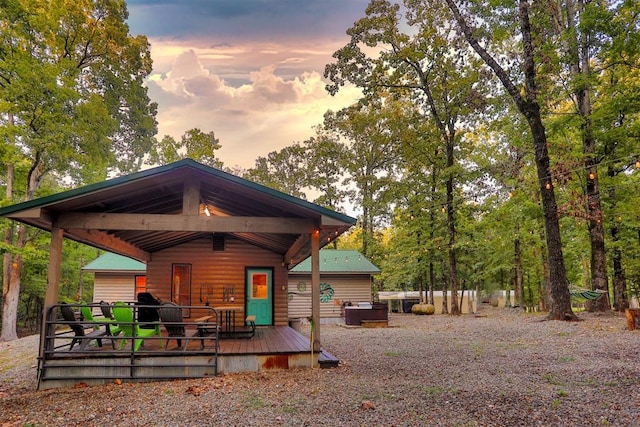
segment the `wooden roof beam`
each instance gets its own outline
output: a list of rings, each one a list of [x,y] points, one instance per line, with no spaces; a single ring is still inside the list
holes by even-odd
[[[114,213],[72,213],[60,213],[59,222],[60,226],[65,229],[137,230],[209,232],[246,233],[275,233],[292,234],[311,233],[314,228],[314,220],[302,218],[266,217],[218,217],[214,216],[210,217],[187,215],[138,214]]]
[[[138,260],[147,262],[151,260],[151,254],[143,250],[120,239],[114,237],[105,232],[97,230],[89,230],[73,229],[71,230],[64,230],[66,237],[99,248],[131,257]]]

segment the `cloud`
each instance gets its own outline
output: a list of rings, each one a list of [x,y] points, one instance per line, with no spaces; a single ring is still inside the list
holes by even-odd
[[[313,136],[313,126],[321,123],[324,112],[328,109],[339,109],[355,101],[358,93],[346,91],[334,98],[328,95],[324,89],[325,83],[318,72],[305,72],[289,80],[277,75],[277,65],[271,65],[249,72],[249,82],[236,87],[228,84],[224,79],[204,68],[195,50],[188,50],[177,56],[171,70],[164,75],[154,73],[149,80],[149,95],[158,102],[159,137],[169,134],[178,139],[186,130],[196,127],[206,132],[213,131],[219,139],[222,146],[219,157],[229,166],[252,167],[256,158]]]
[[[322,76],[325,65],[332,60],[331,54],[349,40],[344,31],[358,18],[362,16],[368,0],[193,0],[186,2],[175,0],[127,0],[130,13],[129,23],[133,34],[145,34],[149,38],[154,71],[148,80],[149,95],[158,105],[158,138],[168,135],[178,138],[191,127],[214,132],[222,147],[218,154],[227,166],[253,167],[257,158],[314,135],[313,126],[320,124],[327,109],[337,110],[355,102],[360,92],[354,88],[344,88],[335,98],[327,94]]]

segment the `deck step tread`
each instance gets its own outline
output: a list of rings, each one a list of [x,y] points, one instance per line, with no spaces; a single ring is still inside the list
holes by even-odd
[[[333,368],[338,366],[339,364],[339,359],[338,359],[326,350],[322,349],[318,359],[321,368]]]

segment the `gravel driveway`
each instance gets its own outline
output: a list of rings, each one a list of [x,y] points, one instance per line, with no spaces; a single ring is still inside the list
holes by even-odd
[[[579,314],[580,322],[546,321],[542,314],[526,314],[519,310],[482,306],[478,314],[454,317],[445,315],[422,316],[391,314],[389,328],[352,328],[324,325],[321,330],[323,346],[342,360],[338,368],[227,375],[199,380],[97,386],[40,391],[35,390],[37,336],[8,343],[0,343],[0,426],[374,426],[640,426],[640,331],[627,331],[624,314]]]

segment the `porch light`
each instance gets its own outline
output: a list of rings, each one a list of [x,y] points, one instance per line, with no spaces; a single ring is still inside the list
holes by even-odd
[[[205,204],[204,208],[204,212],[207,217],[211,216],[211,214],[209,210],[207,205]]]

